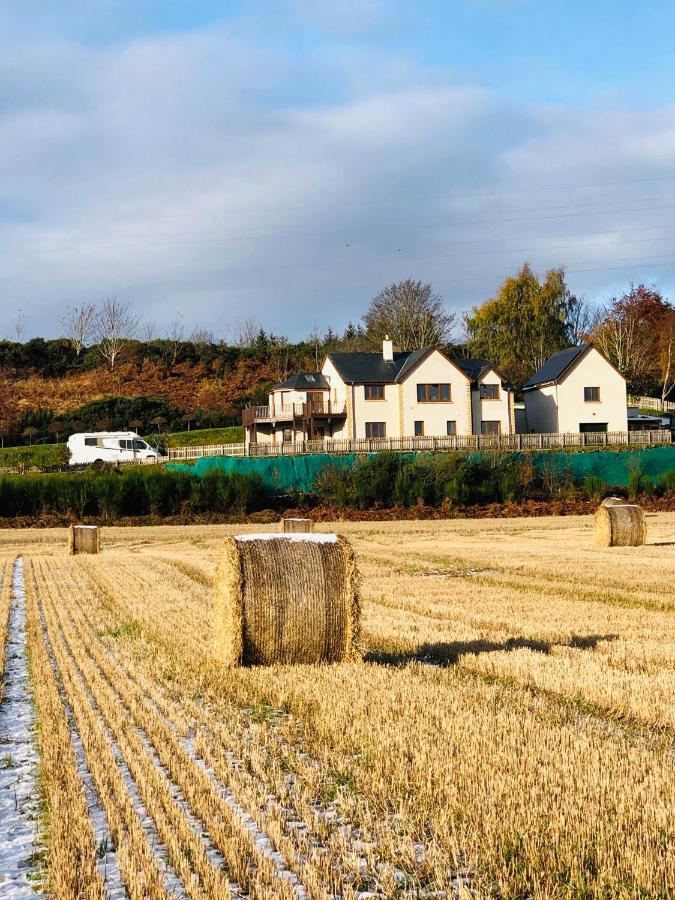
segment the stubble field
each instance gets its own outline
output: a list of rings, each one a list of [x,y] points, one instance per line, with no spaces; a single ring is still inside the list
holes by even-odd
[[[101,556],[69,558],[64,531],[0,532],[0,646],[6,677],[0,715],[0,844],[0,896],[23,897],[34,887],[59,898],[394,897],[671,897],[675,890],[675,514],[648,515],[648,547],[604,550],[593,546],[591,518],[338,524],[354,544],[363,578],[364,640],[362,661],[339,666],[226,669],[213,656],[210,619],[211,589],[222,535],[242,530],[229,527],[105,529]],[[11,838],[29,822],[33,847],[29,857]],[[28,692],[36,727],[18,716],[21,693]],[[39,794],[38,812],[14,798],[18,792]],[[3,809],[16,821],[10,834]],[[41,756],[30,763],[31,741]]]

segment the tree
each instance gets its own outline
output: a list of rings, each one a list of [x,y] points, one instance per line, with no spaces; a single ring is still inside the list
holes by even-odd
[[[248,317],[242,320],[237,320],[235,328],[235,345],[240,348],[245,349],[251,348],[259,337],[262,330],[258,322],[253,317]]]
[[[29,444],[32,445],[32,439],[38,435],[40,431],[36,427],[32,426],[27,426],[22,433],[22,437],[27,437],[29,440]]]
[[[521,384],[535,372],[551,354],[568,346],[573,341],[573,316],[579,302],[567,288],[563,268],[551,269],[541,281],[526,263],[516,276],[509,277],[503,282],[494,298],[486,301],[464,316],[468,347],[472,355],[490,359],[517,384]]]
[[[367,343],[371,346],[378,346],[387,335],[392,339],[396,348],[402,351],[411,351],[427,346],[435,346],[449,341],[454,323],[454,315],[446,312],[442,299],[433,293],[431,285],[409,279],[388,286],[372,300],[369,309],[363,316]]]
[[[158,426],[157,427],[158,434],[161,430],[161,428],[167,425],[168,421],[165,417],[160,415],[152,418],[149,423],[149,424]]]
[[[670,380],[671,366],[668,362],[669,352],[669,324],[674,308],[656,288],[633,284],[623,296],[613,298],[604,308],[592,335],[593,342],[626,378],[633,393],[649,393],[656,390],[662,392],[666,381]]]
[[[65,427],[63,421],[54,421],[48,425],[47,430],[50,434],[54,434],[56,437],[56,441],[58,445],[59,442],[59,434],[63,431]]]
[[[671,309],[665,318],[659,335],[660,349],[660,358],[662,385],[661,398],[664,402],[669,396],[671,391],[675,390],[675,309]]]
[[[115,296],[106,299],[97,315],[95,332],[97,337],[99,353],[108,364],[112,373],[115,369],[115,365],[124,354],[128,347],[129,341],[135,336],[139,323],[139,317],[132,312],[128,304],[123,303]]]
[[[224,391],[222,385],[216,382],[204,382],[198,392],[195,401],[197,407],[204,415],[208,419],[210,427],[213,427],[213,420],[223,414],[225,406],[225,400]]]
[[[196,416],[192,413],[186,413],[181,417],[181,421],[187,425],[187,431],[189,432],[191,429],[191,423],[195,421]]]
[[[178,313],[177,319],[172,322],[167,333],[167,339],[169,350],[169,370],[172,370],[176,364],[183,348],[185,335],[185,329],[181,314]]]
[[[137,418],[133,418],[129,423],[129,427],[137,433],[143,428],[144,422]]]
[[[24,339],[27,323],[27,316],[23,313],[21,309],[18,309],[14,324],[14,334],[17,343],[22,344]]]
[[[85,303],[78,307],[69,307],[62,322],[66,336],[70,341],[78,357],[94,336],[96,329],[96,308],[93,304]]]

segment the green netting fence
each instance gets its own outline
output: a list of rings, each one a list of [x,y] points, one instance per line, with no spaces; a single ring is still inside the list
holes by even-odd
[[[211,469],[217,468],[228,472],[255,473],[261,476],[268,487],[270,495],[281,495],[294,492],[311,493],[316,476],[328,465],[346,470],[353,467],[361,456],[356,454],[335,455],[331,454],[314,454],[280,457],[254,458],[228,457],[206,457],[198,459],[193,465],[169,464],[171,468],[182,469],[201,476]],[[610,485],[627,486],[630,469],[637,467],[654,481],[667,472],[675,469],[675,444],[637,450],[556,452],[547,451],[530,455],[535,467],[539,469],[546,464],[569,468],[575,480],[581,480],[589,475],[597,475]],[[424,455],[420,453],[408,453],[400,455],[408,458]],[[471,457],[490,456],[486,454],[475,453]],[[508,456],[517,458],[523,455],[515,453]]]

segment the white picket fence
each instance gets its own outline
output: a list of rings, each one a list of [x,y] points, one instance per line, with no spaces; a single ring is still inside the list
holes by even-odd
[[[630,446],[651,446],[671,443],[672,437],[669,430],[592,433],[491,435],[448,436],[342,440],[326,439],[315,441],[260,444],[227,444],[177,447],[169,450],[168,458],[172,461],[186,461],[206,457],[274,457],[307,454],[334,454],[396,451],[401,452],[434,451],[459,451],[496,450],[511,451],[568,448]]]
[[[628,404],[631,406],[636,406],[640,408],[652,410],[665,413],[675,413],[675,402],[671,401],[665,401],[659,398],[632,396],[628,396]]]

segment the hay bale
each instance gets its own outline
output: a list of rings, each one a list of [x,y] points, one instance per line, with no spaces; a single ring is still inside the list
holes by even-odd
[[[216,577],[214,593],[214,634],[216,655],[228,665],[252,664],[340,662],[357,656],[360,621],[359,583],[353,549],[346,539],[333,534],[250,534],[226,539]]]
[[[597,510],[595,517],[595,534],[596,544],[603,547],[614,546],[643,546],[646,539],[646,528],[644,512],[641,507],[635,504],[625,504],[602,506]]]
[[[281,519],[281,531],[284,533],[309,533],[313,532],[314,528],[313,520],[306,518],[289,518],[291,517]]]
[[[83,554],[98,554],[100,549],[100,535],[98,526],[70,525],[69,532],[68,546],[70,555]]]
[[[626,505],[627,501],[623,498],[611,496],[604,498],[601,504],[601,507],[605,507],[622,505]]]

